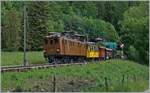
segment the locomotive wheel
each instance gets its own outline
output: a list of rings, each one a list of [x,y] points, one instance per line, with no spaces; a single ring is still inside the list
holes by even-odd
[[[46,59],[48,59],[48,63],[52,64],[50,63],[55,64],[69,63],[86,63],[87,61],[85,57],[80,57],[66,56],[50,56]]]
[[[48,63],[53,63],[54,62],[54,58],[52,57],[48,57]]]

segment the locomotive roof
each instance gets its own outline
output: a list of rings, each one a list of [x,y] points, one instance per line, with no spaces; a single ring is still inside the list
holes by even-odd
[[[95,44],[95,42],[87,42],[87,44]]]
[[[63,33],[78,33],[74,31],[63,31],[65,32],[60,32]]]
[[[57,35],[64,36],[77,37],[85,37],[85,35],[81,35],[79,34],[75,31],[66,31],[62,32],[49,32],[48,35],[49,36]]]
[[[66,40],[72,41],[75,42],[84,43],[86,43],[77,39],[75,39],[64,37],[60,37]]]
[[[85,35],[75,34],[73,35],[80,37],[85,37]]]
[[[59,34],[56,34],[45,36],[47,38],[56,37],[58,37],[62,36],[58,33]]]
[[[74,39],[63,36],[61,36],[58,38],[64,38],[62,39],[68,40],[74,42],[84,43],[86,43],[77,39]],[[53,36],[45,36],[45,38],[53,38],[58,36],[51,35]]]

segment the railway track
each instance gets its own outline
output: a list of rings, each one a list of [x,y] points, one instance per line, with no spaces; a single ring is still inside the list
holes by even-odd
[[[68,64],[39,64],[27,66],[20,66],[22,65],[16,66],[9,66],[1,67],[1,73],[8,72],[21,72],[30,70],[35,69],[41,69],[53,67],[67,66],[74,65],[82,65],[86,63],[68,63],[70,64],[66,63]]]

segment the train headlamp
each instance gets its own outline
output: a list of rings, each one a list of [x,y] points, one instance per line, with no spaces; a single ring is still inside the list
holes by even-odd
[[[55,51],[59,52],[61,50],[59,48]]]
[[[46,51],[46,50],[44,50],[43,52],[45,55]]]

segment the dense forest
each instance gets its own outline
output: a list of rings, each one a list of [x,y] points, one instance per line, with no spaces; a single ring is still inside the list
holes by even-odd
[[[60,2],[62,1],[57,2],[51,1],[22,2],[18,1],[3,1],[1,4],[1,18],[2,40],[1,38],[2,44],[2,51],[22,51],[23,49],[23,5],[26,5],[27,9],[27,47],[28,51],[38,51],[42,50],[42,44],[43,38],[48,32],[53,31],[57,32],[68,31],[76,31],[81,34],[87,34],[90,39],[98,37],[102,37],[106,39],[106,41],[120,42],[124,44],[125,46],[124,50],[126,55],[129,59],[134,60],[141,63],[148,64],[149,58],[148,60],[149,54],[148,48],[149,46],[149,40],[148,36],[149,32],[149,2],[147,1],[90,1],[66,1]]]

